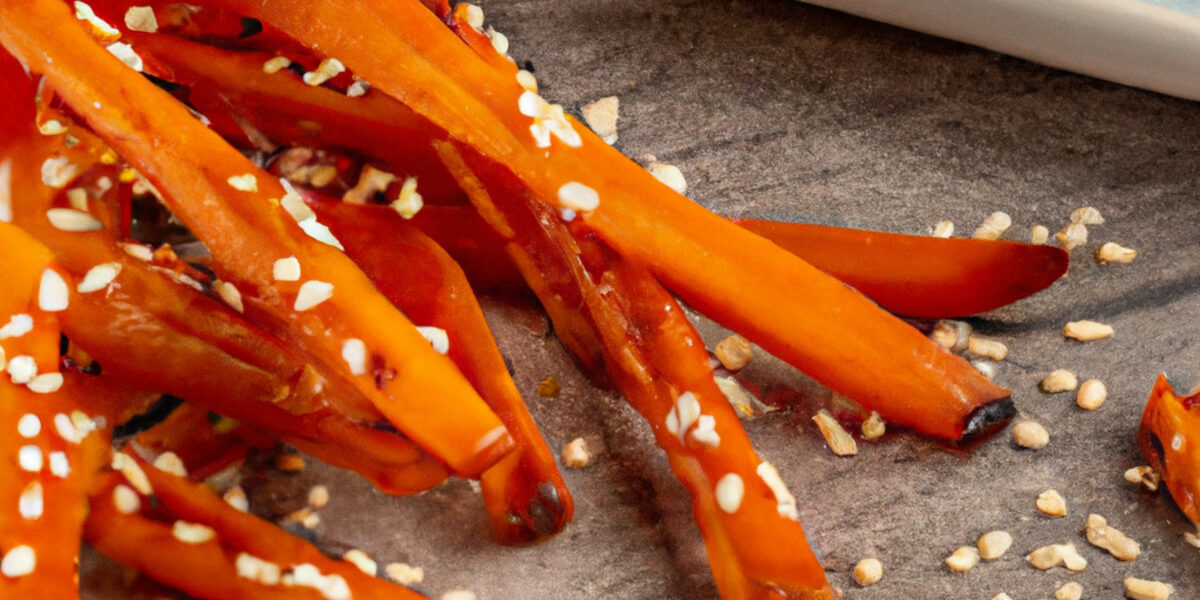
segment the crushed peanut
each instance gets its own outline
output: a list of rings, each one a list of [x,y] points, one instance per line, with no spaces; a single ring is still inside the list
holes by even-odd
[[[440,600],[477,600],[477,597],[475,593],[468,590],[452,590],[445,593],[441,596]]]
[[[961,351],[967,348],[972,329],[971,325],[963,321],[949,320],[939,320],[935,326],[930,337],[938,345],[949,350]]]
[[[968,351],[973,354],[989,358],[998,361],[1004,360],[1007,355],[1008,349],[1004,344],[998,341],[984,338],[972,334],[968,339]]]
[[[838,456],[849,456],[856,455],[858,450],[856,442],[834,417],[825,409],[821,409],[813,418],[831,450]]]
[[[388,578],[399,584],[408,586],[423,583],[424,573],[422,567],[414,567],[405,563],[390,563],[385,566],[384,571]]]
[[[951,555],[946,558],[944,562],[949,569],[957,573],[964,573],[968,571],[978,564],[980,557],[979,551],[975,547],[967,546],[961,546],[954,551]]]
[[[1107,398],[1107,392],[1105,384],[1101,380],[1095,379],[1088,379],[1081,384],[1076,396],[1076,404],[1081,408],[1088,410],[1096,410],[1104,403]]]
[[[1004,555],[1011,546],[1013,542],[1013,538],[1008,532],[1000,530],[994,530],[981,535],[977,542],[977,547],[981,558],[989,561],[998,559]]]
[[[1049,434],[1045,427],[1035,421],[1029,420],[1024,420],[1013,426],[1012,432],[1014,440],[1020,447],[1031,449],[1039,449],[1047,445],[1049,441]]]
[[[131,6],[127,10],[124,16],[124,22],[127,29],[134,31],[149,33],[155,33],[158,29],[158,23],[152,6]]]
[[[1055,600],[1081,600],[1083,596],[1083,588],[1078,582],[1067,582],[1055,590]]]
[[[315,71],[306,72],[302,77],[303,82],[310,86],[319,86],[345,71],[345,66],[336,58],[329,57],[322,60]]]
[[[859,585],[864,587],[872,585],[878,582],[882,578],[883,572],[882,562],[875,558],[865,558],[858,562],[854,568],[853,572],[853,576],[855,580]]]
[[[397,177],[393,174],[366,164],[362,169],[354,186],[343,194],[343,202],[355,204],[361,204],[369,202],[376,193],[385,191]]]
[[[1098,209],[1090,206],[1079,208],[1073,211],[1070,217],[1070,223],[1079,223],[1085,225],[1099,225],[1104,223],[1105,221]]]
[[[156,469],[181,477],[188,477],[188,472],[184,463],[178,455],[171,451],[167,451],[155,458],[153,465]]]
[[[998,239],[1011,227],[1012,221],[1009,215],[1001,211],[997,211],[988,216],[980,226],[976,230],[973,236],[975,239],[992,240]]]
[[[561,386],[558,380],[554,376],[550,376],[537,384],[536,391],[539,396],[545,398],[551,398],[557,396],[561,390]]]
[[[247,192],[256,192],[258,189],[256,176],[248,173],[247,174],[231,176],[227,179],[227,183],[236,190]]]
[[[1067,323],[1063,330],[1064,336],[1080,341],[1092,341],[1110,337],[1115,333],[1111,326],[1091,320],[1082,320]]]
[[[734,408],[740,419],[747,419],[756,417],[778,409],[764,403],[744,388],[732,377],[714,375],[714,380],[725,397]]]
[[[273,74],[289,67],[292,61],[284,56],[276,56],[264,62],[262,66],[262,71],[267,74]]]
[[[874,440],[883,436],[886,432],[886,424],[880,415],[875,411],[871,411],[870,415],[862,424],[861,429],[863,437],[868,440]]]
[[[1065,517],[1067,514],[1067,509],[1065,501],[1061,495],[1055,489],[1050,489],[1040,493],[1036,501],[1036,507],[1038,511],[1048,516],[1057,517]]]
[[[1185,532],[1183,535],[1185,542],[1194,547],[1200,548],[1200,527],[1198,527],[1198,532]]]
[[[597,100],[581,107],[580,111],[585,122],[605,142],[611,145],[618,139],[617,125],[619,106],[619,98],[615,96],[609,96]]]
[[[397,198],[390,204],[391,208],[397,212],[403,219],[411,219],[423,208],[424,204],[422,195],[417,192],[417,178],[411,176],[406,178],[402,185]]]
[[[582,468],[588,465],[592,455],[588,449],[586,441],[581,436],[564,445],[561,452],[562,463],[569,468]]]
[[[366,574],[372,576],[376,576],[378,569],[377,562],[363,551],[358,549],[351,549],[343,554],[342,559],[354,565],[360,570]]]
[[[993,597],[991,600],[1012,600],[1012,598],[1006,593],[1002,592]]]
[[[1075,390],[1078,386],[1078,378],[1071,372],[1064,369],[1056,369],[1042,379],[1039,385],[1042,391],[1048,393],[1056,393]]]
[[[215,536],[215,531],[207,525],[191,523],[177,519],[172,526],[172,534],[174,538],[183,543],[192,545],[201,544],[212,540]]]
[[[328,503],[330,499],[330,493],[327,487],[323,485],[315,485],[310,490],[308,496],[308,502],[311,507],[315,509],[320,509],[325,507]]]
[[[1137,256],[1137,251],[1131,248],[1125,247],[1113,242],[1106,242],[1097,251],[1094,256],[1095,261],[1099,264],[1116,263],[1131,263]]]
[[[1067,543],[1044,546],[1034,550],[1026,557],[1029,563],[1036,568],[1046,570],[1058,566],[1063,566],[1069,570],[1077,572],[1084,570],[1087,565],[1087,561],[1078,551],[1074,544]]]
[[[1168,600],[1173,590],[1171,585],[1165,583],[1156,581],[1139,579],[1134,577],[1126,577],[1124,581],[1126,592],[1126,597],[1132,600]]]
[[[1072,223],[1067,225],[1055,235],[1055,239],[1061,243],[1064,249],[1069,252],[1079,246],[1086,244],[1088,237],[1088,232],[1086,226],[1081,223]]]
[[[931,236],[941,238],[949,238],[953,236],[955,228],[953,222],[946,220],[942,220],[935,224]]]
[[[1097,514],[1090,514],[1087,519],[1085,527],[1085,532],[1088,542],[1095,546],[1106,550],[1116,558],[1123,561],[1133,561],[1140,555],[1141,549],[1138,543],[1113,527],[1109,526],[1105,518]]]
[[[676,166],[671,164],[660,162],[653,162],[645,168],[662,183],[674,191],[680,194],[685,194],[687,190],[687,182],[681,170]]]
[[[730,335],[716,345],[714,353],[723,366],[729,371],[736,371],[745,367],[753,356],[752,344],[745,338],[738,335]]]
[[[1046,244],[1049,238],[1049,230],[1045,226],[1038,224],[1040,225],[1035,225],[1031,228],[1030,243],[1037,245],[1042,245]]]
[[[276,456],[275,465],[276,469],[286,472],[291,472],[295,473],[304,471],[306,467],[306,461],[302,455],[291,453],[282,453]]]
[[[1160,475],[1150,466],[1143,465],[1128,469],[1124,473],[1124,477],[1127,482],[1144,486],[1149,491],[1157,491],[1160,483]]]
[[[281,577],[281,568],[277,564],[269,562],[244,552],[238,554],[235,562],[235,566],[238,576],[247,579],[266,585],[276,585],[280,583]]]

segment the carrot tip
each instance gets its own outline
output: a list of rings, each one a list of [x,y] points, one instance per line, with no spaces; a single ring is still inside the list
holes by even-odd
[[[987,434],[1013,417],[1016,412],[1015,406],[1010,396],[1006,396],[981,405],[971,412],[966,421],[960,442],[966,442]]]

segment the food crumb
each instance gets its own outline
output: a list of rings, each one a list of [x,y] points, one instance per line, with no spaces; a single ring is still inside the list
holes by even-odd
[[[310,490],[308,496],[308,502],[311,507],[315,509],[320,509],[325,507],[328,503],[330,499],[330,493],[327,487],[323,485],[315,485]]]
[[[615,96],[608,96],[589,103],[581,107],[580,111],[585,122],[602,140],[611,145],[618,140],[617,124],[619,107],[619,98]]]
[[[1011,596],[1010,596],[1006,593],[1002,592],[993,597],[991,600],[1012,600]]]
[[[1042,513],[1048,516],[1057,517],[1065,517],[1067,514],[1067,509],[1064,498],[1055,489],[1049,489],[1039,494],[1036,503],[1036,508]]]
[[[687,185],[686,180],[680,169],[674,165],[661,162],[654,162],[649,165],[646,168],[654,177],[671,189],[680,194],[685,194],[687,190]]]
[[[561,386],[558,380],[554,376],[549,376],[539,383],[536,388],[538,395],[544,398],[550,398],[555,397],[561,392]]]
[[[1021,447],[1031,449],[1039,449],[1047,445],[1049,441],[1049,434],[1045,427],[1035,421],[1029,420],[1025,420],[1020,422],[1013,426],[1012,434],[1015,442]]]
[[[1069,252],[1079,246],[1086,244],[1088,237],[1088,232],[1086,226],[1081,223],[1070,223],[1057,233],[1054,237],[1062,244],[1063,248]]]
[[[1088,410],[1096,410],[1107,400],[1107,392],[1105,384],[1100,379],[1088,379],[1080,385],[1076,398],[1076,404],[1081,408]]]
[[[1087,519],[1085,527],[1085,532],[1088,542],[1107,551],[1118,560],[1127,561],[1133,561],[1140,555],[1141,549],[1138,543],[1113,527],[1109,526],[1105,518],[1097,514],[1090,514]]]
[[[870,415],[862,424],[861,429],[863,437],[868,440],[874,440],[883,436],[886,432],[886,424],[880,415],[875,411],[871,411]]]
[[[813,417],[828,445],[835,455],[842,456],[849,456],[856,455],[858,451],[856,443],[850,435],[832,415],[826,409],[822,409]]]
[[[953,222],[947,220],[943,220],[935,224],[931,236],[941,238],[949,238],[953,236],[955,228]]]
[[[1159,486],[1160,478],[1159,474],[1150,466],[1143,465],[1128,469],[1124,473],[1124,477],[1127,482],[1135,484],[1139,484],[1149,491],[1157,491]]]
[[[1081,320],[1067,323],[1063,330],[1064,336],[1080,341],[1092,341],[1110,337],[1114,334],[1113,328],[1109,325],[1090,320]]]
[[[1075,582],[1068,582],[1059,587],[1055,592],[1055,600],[1082,600],[1083,588],[1079,583]]]
[[[1137,251],[1131,248],[1125,247],[1113,242],[1106,242],[1097,251],[1094,256],[1095,262],[1099,264],[1116,263],[1131,263],[1137,256]]]
[[[930,337],[938,345],[948,350],[959,351],[966,349],[973,328],[965,321],[947,320],[940,320],[934,327]]]
[[[1002,361],[1006,358],[1008,350],[1007,346],[1001,342],[974,335],[968,336],[968,351],[973,354],[998,361]]]
[[[1078,379],[1073,373],[1065,369],[1056,369],[1042,379],[1039,385],[1042,391],[1048,393],[1056,393],[1074,390],[1078,387]]]
[[[1008,532],[1000,530],[994,530],[981,535],[977,542],[977,547],[981,558],[990,561],[998,559],[1004,555],[1011,546],[1013,542],[1013,537]]]
[[[152,6],[131,6],[127,10],[124,16],[125,27],[131,31],[150,33],[156,33],[158,29],[158,23]]]
[[[306,466],[306,461],[301,455],[292,453],[283,453],[278,455],[275,460],[275,465],[276,469],[286,472],[301,472],[305,470]]]
[[[422,583],[424,578],[423,568],[419,567],[414,567],[405,563],[390,563],[385,566],[384,571],[388,578],[399,584],[409,586]]]
[[[1034,225],[1031,229],[1030,242],[1031,244],[1040,245],[1044,245],[1048,241],[1049,235],[1049,229],[1042,225]]]
[[[988,216],[980,226],[976,230],[973,235],[974,239],[989,240],[994,240],[998,239],[1008,230],[1012,223],[1011,217],[1006,213],[998,211]]]
[[[1168,600],[1173,590],[1169,584],[1157,581],[1139,579],[1134,577],[1126,577],[1124,581],[1126,592],[1126,597],[1132,600]]]
[[[737,371],[745,367],[753,356],[752,344],[745,338],[738,335],[731,335],[722,340],[716,345],[714,353],[723,366],[729,371]]]
[[[1099,225],[1105,223],[1105,221],[1098,209],[1090,206],[1079,208],[1073,211],[1070,217],[1070,222],[1086,225]]]
[[[352,549],[347,551],[343,554],[342,559],[352,564],[364,573],[371,576],[377,576],[378,568],[376,561],[370,558],[370,556],[363,551],[358,549]]]
[[[468,590],[453,590],[445,593],[441,596],[441,600],[476,600],[477,598],[476,594]]]
[[[853,576],[855,580],[859,585],[864,587],[872,585],[878,582],[882,578],[883,572],[882,562],[875,558],[865,558],[858,562],[855,567],[853,572]]]
[[[582,468],[587,466],[590,462],[592,455],[588,449],[586,441],[581,436],[564,445],[561,454],[562,461],[564,465],[570,468]]]
[[[1072,571],[1078,572],[1084,570],[1088,564],[1086,559],[1080,554],[1074,544],[1067,543],[1044,546],[1034,550],[1026,557],[1028,562],[1037,569],[1046,570],[1061,565]]]
[[[967,546],[961,546],[954,551],[944,562],[949,569],[957,573],[964,573],[970,570],[979,562],[980,556],[979,552],[975,547]]]

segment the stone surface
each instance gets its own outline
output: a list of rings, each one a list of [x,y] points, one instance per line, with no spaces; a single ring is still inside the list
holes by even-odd
[[[1046,425],[1051,443],[1037,452],[1017,450],[1006,430],[968,450],[950,449],[902,431],[862,444],[856,458],[833,457],[808,417],[829,401],[829,392],[761,352],[739,378],[796,407],[747,423],[750,435],[798,498],[803,523],[833,582],[850,599],[1044,597],[1069,578],[1082,584],[1089,598],[1121,598],[1125,575],[1171,582],[1178,598],[1200,598],[1200,553],[1181,539],[1190,526],[1165,495],[1142,492],[1122,480],[1123,470],[1142,463],[1133,439],[1141,410],[1157,373],[1164,370],[1185,390],[1200,378],[1200,178],[1200,105],[1045,68],[996,54],[784,0],[552,2],[548,0],[483,0],[489,24],[508,35],[518,61],[531,60],[545,96],[571,110],[605,95],[620,96],[619,148],[631,156],[654,155],[683,169],[692,199],[727,215],[816,222],[921,234],[943,219],[954,220],[960,235],[969,234],[988,214],[1001,209],[1015,221],[1005,238],[1024,240],[1035,223],[1057,232],[1075,208],[1095,205],[1107,219],[1074,254],[1070,276],[1030,299],[970,320],[977,332],[1006,343],[1010,351],[995,379],[1012,390],[1019,412]],[[460,480],[408,500],[384,497],[354,475],[315,465],[302,474],[252,478],[251,505],[261,513],[283,514],[302,506],[310,485],[323,482],[332,492],[315,533],[330,547],[360,547],[381,563],[401,561],[426,569],[422,590],[434,597],[454,588],[472,589],[482,600],[707,599],[716,597],[686,494],[675,483],[645,424],[615,395],[599,390],[584,378],[532,308],[491,299],[487,313],[551,449],[582,435],[601,448],[589,468],[563,471],[577,501],[577,519],[562,535],[542,545],[509,549],[492,544],[479,496]],[[1096,412],[1083,411],[1065,394],[1050,397],[1037,390],[1041,377],[1059,367],[1106,382],[1110,399]],[[941,563],[950,552],[994,528],[1009,531],[1016,541],[1006,556],[959,575]],[[1135,563],[1121,563],[1083,541],[1083,523],[1094,511],[1143,544],[1144,553]],[[1085,572],[1035,571],[1023,555],[1044,544],[1073,542],[1091,563]],[[156,597],[157,591],[119,592],[119,570],[90,556],[84,565],[87,598]],[[1089,318],[1115,326],[1113,338],[1083,344],[1063,338],[1064,323]],[[1134,263],[1096,266],[1090,254],[1107,240],[1138,249]],[[1069,504],[1066,519],[1047,519],[1033,508],[1038,492],[1058,488]],[[878,556],[886,574],[877,585],[860,589],[851,578],[856,561]],[[534,387],[551,374],[564,385],[558,398],[540,398]],[[700,321],[706,341],[713,345],[728,332]]]

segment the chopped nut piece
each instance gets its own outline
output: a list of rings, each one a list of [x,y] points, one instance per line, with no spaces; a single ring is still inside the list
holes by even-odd
[[[717,344],[714,353],[723,366],[730,371],[736,371],[745,367],[753,356],[752,344],[745,338],[738,335],[730,335]]]
[[[762,402],[743,387],[732,377],[714,375],[714,380],[721,391],[733,407],[740,419],[747,419],[757,417],[777,409]]]
[[[1040,387],[1043,392],[1050,393],[1056,393],[1074,390],[1078,387],[1078,378],[1071,372],[1064,369],[1056,369],[1041,380]]]
[[[883,436],[886,432],[886,425],[881,416],[875,411],[871,411],[870,415],[862,424],[861,429],[863,437],[868,440],[874,440]]]
[[[994,240],[1000,238],[1007,229],[1011,227],[1012,221],[1010,216],[1003,212],[997,211],[988,216],[975,232],[973,236],[975,239]]]
[[[315,509],[320,509],[325,507],[328,503],[330,499],[330,493],[327,487],[323,485],[316,485],[310,489],[308,497],[308,502],[311,507]]]
[[[358,204],[368,203],[376,193],[385,191],[396,178],[394,174],[366,164],[360,172],[358,180],[353,187],[343,194],[343,202]]]
[[[422,567],[414,567],[404,563],[389,563],[384,570],[387,577],[399,584],[409,586],[422,583],[424,575]]]
[[[273,278],[277,281],[299,281],[301,274],[301,265],[294,255],[289,257],[276,260],[273,264]]]
[[[660,162],[653,162],[645,168],[657,179],[671,189],[680,194],[685,194],[687,190],[687,185],[686,180],[680,169],[674,165]]]
[[[128,30],[149,33],[154,33],[158,31],[158,26],[154,11],[151,6],[131,6],[127,10],[124,16],[124,22]]]
[[[579,212],[589,212],[595,210],[600,202],[599,195],[594,189],[576,181],[570,181],[560,187],[557,193],[558,202],[564,207]]]
[[[949,238],[953,236],[955,228],[953,222],[946,220],[939,221],[933,228],[932,236],[940,238]]]
[[[1111,337],[1115,332],[1111,326],[1094,321],[1088,320],[1070,322],[1065,326],[1063,332],[1066,337],[1082,341],[1091,341]]]
[[[334,287],[331,283],[314,280],[310,280],[304,282],[300,287],[293,306],[295,311],[300,312],[308,310],[324,302],[332,297]]]
[[[1055,238],[1062,244],[1063,248],[1069,252],[1079,246],[1086,244],[1088,237],[1088,232],[1086,226],[1080,223],[1071,223],[1066,226],[1055,235]]]
[[[1079,583],[1075,582],[1069,582],[1059,587],[1055,592],[1055,600],[1082,600],[1083,588]]]
[[[281,568],[276,564],[264,560],[242,551],[235,560],[235,566],[238,576],[267,585],[278,585],[281,579]]]
[[[378,571],[377,562],[364,552],[358,549],[351,549],[343,554],[342,559],[354,565],[360,570],[366,574],[374,577]]]
[[[1077,572],[1085,569],[1087,565],[1087,560],[1079,554],[1074,544],[1058,544],[1040,547],[1026,556],[1031,565],[1044,571],[1057,566],[1064,566],[1069,570]]]
[[[584,438],[579,437],[564,445],[561,453],[561,457],[564,465],[570,468],[583,468],[589,464],[591,456]]]
[[[1109,525],[1104,517],[1097,514],[1090,514],[1085,524],[1085,533],[1089,543],[1106,550],[1116,558],[1123,561],[1133,561],[1141,554],[1140,544]]]
[[[968,339],[968,351],[973,354],[986,357],[998,361],[1004,360],[1007,355],[1008,349],[1004,344],[998,341],[971,335]]]
[[[244,174],[242,175],[232,176],[227,179],[227,183],[236,190],[248,192],[256,192],[258,189],[256,177],[252,174]]]
[[[1011,546],[1013,542],[1013,538],[1008,532],[1000,530],[996,530],[985,533],[978,539],[977,544],[979,554],[982,559],[990,561],[995,560],[1003,556]]]
[[[1168,584],[1156,581],[1146,580],[1130,577],[1126,577],[1124,581],[1126,590],[1126,597],[1132,600],[1168,600],[1172,592],[1172,587]]]
[[[118,512],[126,515],[135,513],[139,511],[141,506],[140,496],[131,488],[123,484],[119,484],[113,488],[112,497],[114,505]]]
[[[397,212],[404,219],[411,219],[423,208],[424,204],[422,195],[417,192],[417,177],[407,177],[402,184],[401,189],[396,199],[390,204],[391,208]]]
[[[855,440],[845,430],[837,420],[826,409],[821,409],[813,418],[831,450],[838,456],[847,456],[856,455],[858,450]]]
[[[1036,503],[1037,509],[1043,514],[1054,517],[1065,517],[1067,514],[1067,509],[1065,501],[1056,490],[1050,489],[1039,494]]]
[[[39,134],[50,136],[57,135],[67,132],[67,128],[59,121],[55,119],[50,119],[38,125]]]
[[[77,286],[78,293],[91,293],[105,288],[115,279],[122,269],[122,264],[118,262],[100,263],[93,267],[85,274],[84,278]]]
[[[304,83],[310,86],[319,86],[345,71],[345,66],[336,58],[329,57],[322,60],[315,71],[307,72],[301,77]]]
[[[872,585],[878,582],[882,578],[883,572],[882,562],[875,558],[865,558],[858,562],[855,567],[853,573],[854,578],[859,585],[864,587]]]
[[[290,453],[284,453],[277,455],[275,462],[276,469],[286,472],[301,472],[305,470],[306,466],[306,462],[302,455]]]
[[[1103,224],[1105,221],[1098,209],[1089,206],[1079,208],[1072,212],[1070,219],[1070,223],[1079,223],[1085,225],[1096,225]]]
[[[187,477],[188,472],[184,463],[178,455],[170,451],[161,454],[154,460],[153,465],[156,469],[181,477]]]
[[[1097,409],[1104,403],[1107,398],[1107,392],[1106,387],[1103,382],[1097,379],[1090,379],[1083,382],[1078,391],[1076,398],[1076,402],[1079,407],[1088,410],[1093,410]]]
[[[587,125],[602,139],[611,146],[618,138],[617,125],[619,106],[619,100],[617,96],[609,96],[597,100],[581,107],[580,111]]]
[[[544,398],[551,398],[557,396],[561,390],[561,385],[555,377],[549,376],[538,384],[536,388],[538,395]]]
[[[955,351],[961,351],[967,348],[972,329],[971,325],[963,321],[947,320],[939,320],[931,333],[931,338],[935,343],[944,348]]]
[[[1124,477],[1126,481],[1144,486],[1149,491],[1157,491],[1160,483],[1160,475],[1149,466],[1143,465],[1129,469],[1124,472]]]
[[[722,511],[731,514],[737,512],[740,507],[744,494],[744,483],[741,477],[735,473],[726,473],[716,484],[715,491],[717,502]]]
[[[995,364],[989,361],[983,360],[972,361],[971,365],[986,378],[990,380],[994,378],[996,369]]]
[[[956,573],[965,573],[978,564],[980,557],[979,551],[975,547],[967,546],[961,546],[945,559],[946,566]]]
[[[212,540],[215,536],[215,531],[207,525],[191,523],[177,519],[172,526],[172,534],[174,538],[181,542],[194,545],[204,543]]]
[[[232,507],[237,510],[243,512],[248,512],[249,508],[249,501],[243,489],[239,486],[234,486],[225,492],[223,496],[223,500]]]
[[[1042,225],[1036,225],[1031,228],[1030,244],[1043,245],[1048,241],[1049,235],[1048,228]]]
[[[292,61],[284,56],[277,56],[264,62],[262,68],[263,72],[267,74],[273,74],[289,67]]]
[[[1095,260],[1098,264],[1115,263],[1130,263],[1137,257],[1137,251],[1131,248],[1125,247],[1113,242],[1106,242],[1097,251],[1094,256]]]
[[[1012,432],[1014,440],[1019,446],[1030,449],[1039,449],[1047,445],[1049,441],[1049,433],[1043,426],[1035,421],[1029,420],[1025,420],[1020,422],[1013,426]]]
[[[468,590],[452,590],[443,594],[440,600],[477,600],[477,597],[475,593]]]
[[[1183,535],[1185,542],[1194,547],[1200,548],[1200,527],[1197,532],[1185,532]]]
[[[71,163],[68,157],[64,156],[47,158],[43,163],[41,169],[41,178],[43,183],[48,186],[58,189],[66,187],[78,174],[78,166]]]

